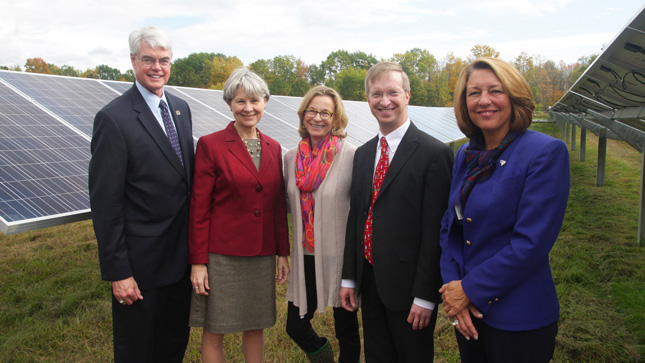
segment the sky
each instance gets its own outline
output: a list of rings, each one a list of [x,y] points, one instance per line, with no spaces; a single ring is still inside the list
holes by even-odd
[[[173,41],[174,58],[183,58],[192,53],[210,52],[236,56],[247,66],[258,59],[271,59],[277,56],[292,55],[309,65],[319,65],[330,53],[341,49],[351,52],[362,51],[383,60],[415,48],[426,49],[441,62],[450,52],[463,59],[468,57],[474,44],[489,45],[499,52],[502,59],[512,61],[523,52],[557,62],[573,63],[580,57],[601,52],[643,8],[643,0],[454,0],[450,1],[376,0],[189,0],[169,1],[111,0],[107,1],[73,0],[0,0],[0,65],[24,67],[26,59],[39,57],[56,66],[68,65],[82,71],[103,64],[125,71],[131,68],[127,40],[130,31],[148,25],[156,25],[167,31]]]

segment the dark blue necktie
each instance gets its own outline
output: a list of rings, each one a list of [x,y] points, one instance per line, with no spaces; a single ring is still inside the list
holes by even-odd
[[[161,112],[163,121],[167,136],[181,163],[183,167],[183,158],[177,132],[176,131],[171,118],[168,107],[164,100],[160,100],[159,107],[161,108]]]

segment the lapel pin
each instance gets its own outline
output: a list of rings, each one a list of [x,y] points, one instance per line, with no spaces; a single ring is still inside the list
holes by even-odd
[[[506,161],[504,160],[500,160],[500,166],[504,166],[506,163]]]
[[[178,110],[176,110],[176,115],[179,116],[181,115],[181,112]]]

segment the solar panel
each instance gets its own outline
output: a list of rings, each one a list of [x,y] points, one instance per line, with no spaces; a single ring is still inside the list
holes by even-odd
[[[71,77],[61,77],[48,75],[36,76],[29,73],[12,72],[3,74],[2,78],[10,84],[32,99],[34,103],[38,103],[53,113],[57,115],[86,135],[91,137],[92,131],[92,121],[96,113],[106,104],[105,100],[113,99],[120,94],[114,90],[107,88],[96,81],[80,82],[76,79]]]
[[[0,220],[3,233],[11,233],[89,218],[87,190],[87,172],[89,157],[89,139],[81,136],[4,83],[0,81],[0,127],[2,131],[0,138]]]
[[[581,114],[589,110],[607,114],[630,108],[641,108],[645,103],[645,72],[643,66],[645,59],[645,5],[604,51],[588,68],[584,73],[561,99],[551,107],[551,111],[558,112]]]
[[[94,116],[106,104],[132,87],[133,83],[17,72],[0,70],[0,185],[0,231],[9,234],[90,218],[87,176],[90,154],[89,150]],[[186,100],[191,108],[194,139],[225,128],[233,118],[230,108],[222,99],[222,91],[172,86],[166,86],[166,91]],[[300,140],[297,130],[299,122],[297,113],[302,97],[271,96],[264,115],[259,125],[260,130],[280,143],[284,152],[296,146]],[[410,105],[410,116],[419,128],[444,142],[451,142],[465,137],[457,130],[451,108],[434,109]],[[366,102],[344,101],[349,119],[347,141],[359,147],[378,133],[378,126]]]

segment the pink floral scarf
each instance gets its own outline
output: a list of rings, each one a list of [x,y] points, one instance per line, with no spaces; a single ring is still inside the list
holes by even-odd
[[[302,212],[303,230],[303,246],[313,253],[314,249],[314,203],[313,192],[317,189],[324,179],[327,172],[331,165],[336,154],[340,149],[342,139],[330,133],[312,149],[309,137],[304,138],[299,142],[298,149],[298,153],[296,157],[296,184],[300,191],[300,199]]]

